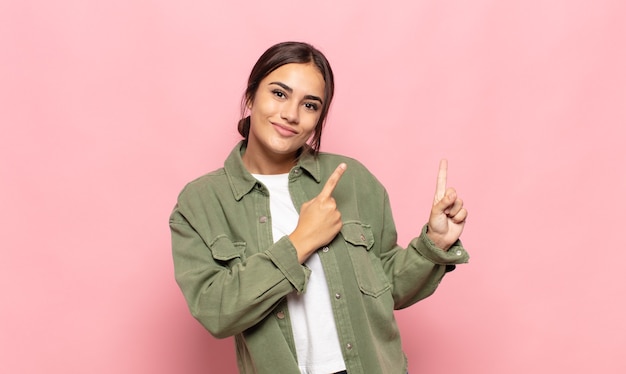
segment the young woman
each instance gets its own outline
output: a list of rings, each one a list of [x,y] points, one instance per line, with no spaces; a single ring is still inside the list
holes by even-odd
[[[181,193],[170,218],[176,279],[185,296],[192,314],[217,338],[235,336],[239,371],[243,373],[296,373],[405,374],[408,368],[392,310],[407,307],[432,294],[447,271],[469,259],[459,240],[468,213],[453,188],[446,188],[447,163],[441,162],[433,206],[428,222],[406,249],[399,247],[387,193],[383,186],[357,161],[346,157],[319,152],[322,129],[334,92],[333,73],[327,60],[321,52],[307,43],[287,42],[272,46],[260,58],[252,69],[242,105],[242,118],[238,128],[244,139],[232,150],[223,167],[189,183]]]

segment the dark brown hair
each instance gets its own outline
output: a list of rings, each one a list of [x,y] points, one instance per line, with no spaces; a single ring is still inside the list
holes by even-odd
[[[250,74],[248,81],[247,88],[242,99],[241,112],[241,118],[238,124],[238,130],[247,143],[250,127],[250,116],[245,116],[247,105],[254,102],[255,95],[261,81],[276,69],[284,65],[292,63],[313,63],[319,70],[325,80],[324,98],[319,119],[314,131],[310,144],[312,150],[314,154],[318,153],[320,148],[322,131],[334,93],[334,78],[332,70],[328,61],[324,55],[310,44],[299,42],[284,42],[275,45],[266,50],[260,57],[254,66]]]

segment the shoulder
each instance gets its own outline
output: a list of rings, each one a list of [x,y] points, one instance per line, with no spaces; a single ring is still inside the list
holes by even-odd
[[[378,180],[363,163],[354,158],[348,156],[330,153],[325,153],[321,152],[318,156],[322,172],[326,176],[333,172],[340,163],[344,163],[348,166],[342,178],[351,179],[358,183],[365,183],[374,186],[374,185],[382,187],[382,186]]]
[[[347,166],[358,170],[367,171],[367,173],[371,174],[363,164],[359,161],[351,157],[332,153],[320,152],[318,157],[322,170],[325,170],[329,168],[333,170],[341,163],[346,163]]]
[[[368,175],[373,177],[373,174],[369,171],[365,165],[356,159],[348,156],[330,153],[321,152],[318,156],[321,168],[325,171],[330,169],[331,173],[340,163],[344,163],[348,166],[348,170],[354,170],[355,172],[359,172],[359,174]]]
[[[207,191],[217,190],[228,186],[228,182],[225,170],[223,167],[210,172],[209,172],[194,179],[189,182],[184,186],[179,195],[179,198],[192,198],[199,195],[205,195]]]

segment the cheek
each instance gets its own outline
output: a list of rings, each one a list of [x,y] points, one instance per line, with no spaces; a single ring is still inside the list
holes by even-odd
[[[319,119],[319,116],[312,116],[311,118],[307,118],[306,125],[306,130],[305,130],[307,138],[311,137],[315,131],[316,126]],[[303,124],[301,120],[301,125],[305,125]]]
[[[319,112],[317,113],[307,113],[306,119],[307,127],[310,128],[310,131],[313,132],[318,123],[320,116]]]
[[[265,98],[259,103],[260,105],[259,106],[264,113],[271,114],[275,114],[280,112],[281,111],[281,107],[285,104],[281,102],[282,101],[276,99],[273,95],[268,95],[263,97]]]
[[[260,100],[256,100],[253,104],[249,106],[249,109],[251,117],[263,117],[272,114],[275,110],[275,103],[271,100],[258,99]]]

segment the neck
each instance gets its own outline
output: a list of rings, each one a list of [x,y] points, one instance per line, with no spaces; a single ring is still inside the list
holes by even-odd
[[[250,144],[248,144],[248,147],[242,157],[243,162],[246,168],[250,173],[255,174],[268,175],[289,173],[293,166],[295,166],[297,161],[297,153],[281,154],[260,152],[249,148]]]

